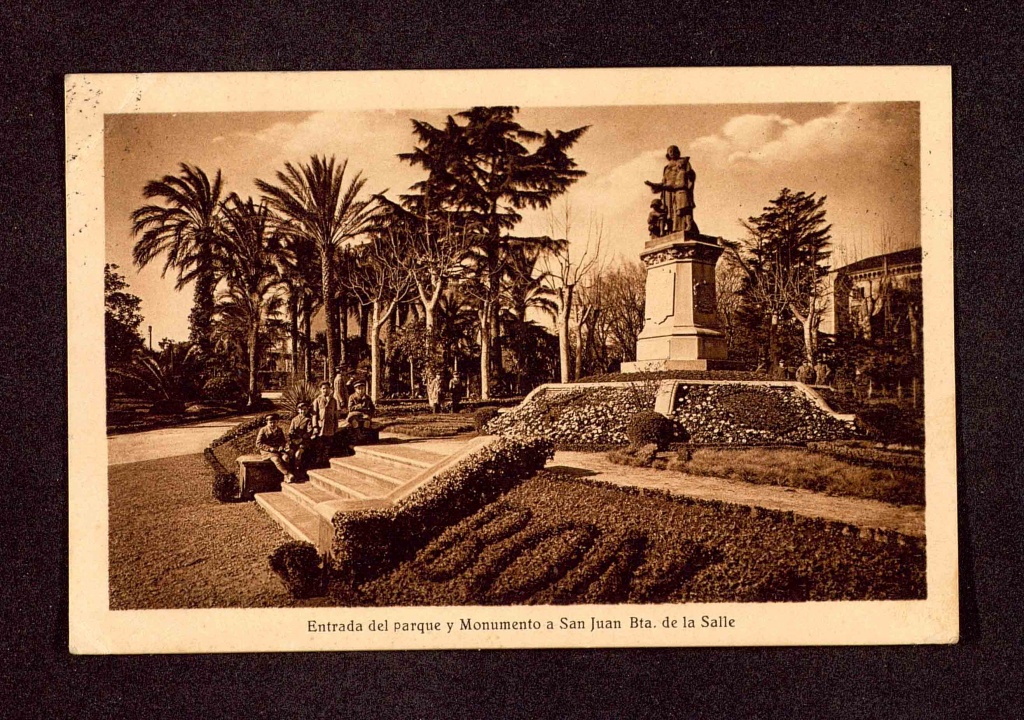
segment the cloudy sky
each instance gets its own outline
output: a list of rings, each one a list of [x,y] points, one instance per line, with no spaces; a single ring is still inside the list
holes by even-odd
[[[643,180],[660,180],[666,146],[678,144],[697,172],[695,219],[703,233],[737,239],[744,234],[739,221],[757,213],[784,187],[825,195],[838,265],[881,252],[920,244],[920,187],[919,116],[917,103],[854,104],[692,105],[686,106],[563,108],[522,108],[518,121],[531,130],[591,127],[571,153],[588,175],[566,194],[576,221],[572,237],[582,243],[589,219],[603,224],[602,250],[607,262],[637,257],[647,237],[646,216],[652,195]],[[427,109],[413,112],[140,114],[105,116],[105,204],[107,261],[117,264],[143,302],[144,324],[152,324],[154,338],[186,339],[192,289],[175,292],[174,277],[160,278],[161,262],[140,270],[132,266],[130,212],[144,202],[141,191],[147,181],[175,171],[179,162],[195,163],[212,175],[220,168],[228,191],[255,195],[254,178],[271,179],[285,161],[300,162],[315,152],[349,159],[349,173],[363,171],[367,193],[388,190],[393,198],[423,176],[420,170],[399,162],[396,155],[414,148],[410,117],[440,125],[453,109]],[[551,217],[541,212],[528,214],[518,231],[523,234],[551,234]]]

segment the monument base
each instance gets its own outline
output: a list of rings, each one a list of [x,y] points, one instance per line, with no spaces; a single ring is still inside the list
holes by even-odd
[[[660,360],[650,360],[626,362],[621,363],[621,373],[628,373],[672,371],[733,371],[745,369],[745,365],[738,361],[707,359],[686,360],[682,359],[664,359]]]

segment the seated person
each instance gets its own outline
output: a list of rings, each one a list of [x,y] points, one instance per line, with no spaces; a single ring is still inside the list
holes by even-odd
[[[375,413],[375,406],[371,398],[366,392],[366,382],[359,381],[354,384],[354,391],[349,397],[347,423],[351,428],[363,428],[372,426],[372,419]]]
[[[294,482],[294,477],[289,466],[289,460],[288,449],[284,433],[277,424],[278,417],[272,413],[264,417],[264,424],[259,430],[256,437],[256,448],[262,457],[269,459],[283,475],[283,482],[290,483]]]
[[[313,446],[313,435],[314,431],[313,420],[309,411],[309,404],[305,402],[300,402],[297,407],[297,413],[293,418],[289,426],[288,437],[289,446],[293,459],[294,470],[301,475],[305,473],[309,453]]]

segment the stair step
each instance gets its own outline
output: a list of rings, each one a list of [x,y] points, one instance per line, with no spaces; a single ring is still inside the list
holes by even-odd
[[[254,498],[258,505],[264,509],[290,536],[298,540],[302,540],[316,545],[319,532],[319,516],[308,507],[293,499],[282,492],[271,492],[267,493],[257,493]]]
[[[292,499],[311,509],[317,504],[322,502],[341,499],[354,499],[350,493],[344,493],[340,490],[328,490],[310,481],[298,484],[282,484],[281,488],[283,493]]]
[[[375,479],[395,485],[403,484],[420,474],[424,468],[399,462],[392,462],[373,455],[362,454],[358,453],[351,456],[331,459],[331,466],[336,469],[363,474]]]
[[[445,458],[448,453],[436,452],[431,451],[407,444],[392,444],[388,445],[359,446],[354,448],[356,457],[365,456],[400,465],[409,465],[421,469],[428,469]]]
[[[355,499],[370,499],[382,497],[388,494],[398,486],[398,481],[388,481],[346,468],[337,466],[332,464],[331,468],[308,471],[310,480],[314,485],[343,498],[343,493]]]

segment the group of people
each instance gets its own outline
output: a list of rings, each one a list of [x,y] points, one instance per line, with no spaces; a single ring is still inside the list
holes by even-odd
[[[365,381],[354,382],[352,395],[345,392],[345,383],[339,370],[333,385],[326,381],[320,383],[320,393],[310,404],[304,401],[297,403],[297,412],[290,422],[286,433],[278,424],[279,418],[276,413],[267,414],[256,438],[256,449],[264,457],[270,460],[283,475],[283,482],[292,483],[304,475],[313,457],[321,464],[327,461],[331,454],[338,451],[337,440],[345,436],[340,430],[342,407],[346,408],[344,427],[353,428],[369,427],[375,412],[375,405],[366,391]]]

